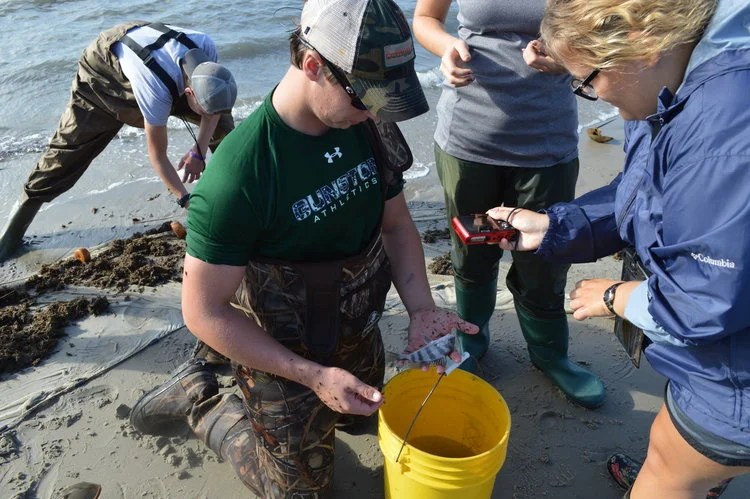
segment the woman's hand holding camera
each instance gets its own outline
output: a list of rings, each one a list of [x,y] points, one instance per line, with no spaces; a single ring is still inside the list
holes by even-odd
[[[542,214],[529,210],[519,208],[505,207],[497,207],[486,211],[487,215],[497,220],[502,220],[506,221],[510,224],[518,231],[518,235],[515,241],[502,240],[499,245],[503,250],[524,251],[536,250],[539,246],[549,226],[549,218],[546,214]]]

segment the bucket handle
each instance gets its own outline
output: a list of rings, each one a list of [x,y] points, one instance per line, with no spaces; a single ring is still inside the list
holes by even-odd
[[[440,382],[446,375],[445,371],[439,375],[436,382],[420,406],[410,424],[405,435],[400,449],[396,457],[395,463],[398,463],[401,454],[407,442],[408,437],[418,417],[429,399],[437,387]]]

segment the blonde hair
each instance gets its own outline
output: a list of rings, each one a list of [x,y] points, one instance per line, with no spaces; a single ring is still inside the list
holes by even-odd
[[[574,53],[576,63],[588,67],[605,69],[617,66],[621,63],[649,59],[680,45],[697,42],[701,37],[713,14],[718,0],[547,0],[544,17],[541,26],[541,35],[547,51],[552,57],[563,63]]]

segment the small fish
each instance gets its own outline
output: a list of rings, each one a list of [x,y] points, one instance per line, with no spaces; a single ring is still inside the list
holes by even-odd
[[[425,363],[436,362],[441,360],[452,352],[454,348],[456,337],[454,333],[450,333],[430,342],[428,337],[424,337],[426,344],[424,347],[407,354],[400,354],[397,360],[421,363]]]

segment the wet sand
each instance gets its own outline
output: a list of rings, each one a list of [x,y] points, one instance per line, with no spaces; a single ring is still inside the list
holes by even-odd
[[[182,327],[100,375],[48,401],[0,438],[0,497],[53,497],[65,486],[84,481],[102,484],[102,498],[238,498],[251,496],[235,476],[232,469],[180,426],[168,437],[145,436],[131,428],[127,418],[130,408],[143,392],[168,379],[169,373],[189,357],[195,339]],[[635,370],[612,333],[611,319],[571,320],[570,357],[600,375],[607,388],[607,400],[600,409],[592,411],[571,405],[531,363],[507,294],[500,291],[498,308],[491,321],[492,339],[490,351],[482,363],[482,377],[499,390],[511,409],[512,423],[507,459],[496,480],[492,498],[620,498],[623,493],[608,476],[604,463],[611,452],[623,451],[640,458],[646,453],[649,425],[661,405],[664,381],[645,361]],[[33,228],[30,251],[0,268],[0,281],[5,284],[31,275],[41,264],[69,258],[78,246],[94,246],[173,219],[184,221],[184,216],[154,183],[149,192],[133,192],[126,184],[86,200],[55,204],[42,212]],[[382,456],[378,448],[376,424],[371,424],[362,435],[337,434],[335,492],[341,498],[383,498]],[[595,143],[582,133],[579,194],[610,181],[622,167],[622,123],[619,119],[602,126],[602,131],[616,140],[605,144]],[[446,229],[441,192],[434,170],[428,176],[408,182],[406,194],[419,229],[423,234]],[[407,316],[396,300],[380,323],[388,351],[399,352],[405,346]],[[607,257],[595,263],[574,266],[569,273],[569,287],[584,277],[619,277],[620,262]],[[437,298],[450,305],[451,276],[429,275]],[[449,242],[439,236],[424,244],[427,264],[449,251]],[[735,480],[723,497],[730,499],[744,498],[748,479]],[[232,390],[231,376],[220,376],[223,389]],[[431,126],[430,117],[412,126]],[[510,265],[507,255],[501,264],[503,272]],[[104,320],[101,335],[109,334]],[[118,292],[109,291],[116,301]]]

